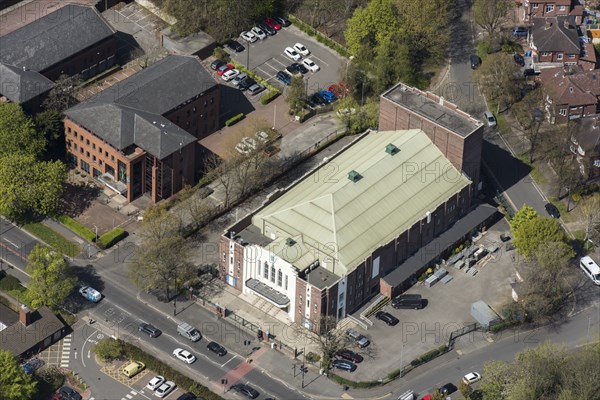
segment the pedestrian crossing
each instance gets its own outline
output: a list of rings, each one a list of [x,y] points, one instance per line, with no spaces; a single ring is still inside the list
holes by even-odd
[[[61,354],[60,367],[63,368],[68,368],[69,366],[71,347],[72,338],[72,334],[68,334],[70,335],[65,336],[62,341],[62,350]]]
[[[138,394],[138,392],[134,390],[132,390],[127,394],[120,400],[129,400],[133,399],[134,396]]]

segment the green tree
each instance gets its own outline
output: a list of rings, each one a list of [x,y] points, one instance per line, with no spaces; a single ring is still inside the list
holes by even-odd
[[[346,40],[346,44],[351,54],[357,55],[363,46],[374,48],[387,39],[400,28],[398,13],[393,0],[372,0],[364,7],[360,7],[356,8],[352,16],[347,22],[347,27],[344,35]]]
[[[26,116],[19,105],[15,103],[0,103],[0,157],[7,155],[17,154],[22,155],[31,155],[37,158],[42,154],[46,146],[46,141],[41,133],[36,130],[34,124],[28,116]]]
[[[118,358],[123,355],[123,349],[120,341],[110,338],[106,338],[97,343],[93,348],[94,353],[104,361],[109,362]]]
[[[514,238],[513,242],[519,254],[528,257],[532,256],[538,247],[544,243],[555,242],[563,242],[565,238],[564,232],[559,224],[555,219],[543,217],[539,217],[528,221],[523,222],[518,229],[512,231]]]
[[[0,349],[0,400],[32,400],[37,398],[37,393],[36,382],[28,375],[24,371],[17,361],[17,359],[8,352],[4,350]]]
[[[475,73],[475,78],[481,89],[488,99],[496,104],[496,114],[513,104],[519,96],[519,89],[515,76],[519,72],[519,68],[510,55],[501,52],[491,54],[484,59],[481,65]]]
[[[63,304],[66,299],[75,287],[77,280],[70,265],[64,258],[61,253],[42,245],[37,245],[28,256],[29,262],[26,269],[31,276],[29,287],[31,303],[34,308],[45,306],[56,309]]]
[[[523,205],[520,210],[516,212],[512,219],[510,221],[510,227],[512,231],[519,229],[521,225],[525,222],[538,218],[539,216],[535,210],[531,207],[524,204]]]
[[[15,221],[22,221],[29,217],[51,215],[56,211],[61,196],[64,190],[67,174],[65,165],[61,161],[49,162],[38,161],[33,155],[10,154],[0,157],[0,213]]]
[[[502,22],[506,19],[508,11],[513,6],[509,0],[475,0],[473,7],[473,14],[475,21],[490,37],[494,37],[500,30]]]
[[[306,90],[303,79],[302,75],[297,75],[292,78],[292,81],[286,92],[286,101],[290,108],[290,112],[295,114],[299,112],[302,108],[304,101],[306,97]]]
[[[376,128],[378,124],[379,103],[373,100],[369,100],[362,108],[353,97],[348,96],[339,100],[336,105],[337,115],[351,134],[364,132],[368,128]]]
[[[465,383],[461,378],[458,385],[458,389],[462,396],[466,399],[470,399],[470,398],[473,393],[473,388],[467,383]]]

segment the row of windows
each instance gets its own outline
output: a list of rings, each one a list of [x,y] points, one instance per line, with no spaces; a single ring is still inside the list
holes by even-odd
[[[68,133],[72,133],[76,140],[79,136],[80,142],[84,143],[84,136],[78,133],[77,131],[73,130],[69,127],[67,127],[67,131]],[[97,150],[100,155],[104,154],[105,157],[108,157],[108,151],[103,151],[103,148],[99,146],[97,148],[95,143],[91,143],[92,149],[94,150],[98,149]],[[90,141],[88,137],[85,141],[85,142],[87,146],[90,146]],[[111,155],[111,161],[115,162],[115,158],[114,155]],[[77,144],[75,144],[74,148],[77,149]],[[70,140],[68,143],[70,144]]]
[[[269,280],[269,277],[272,283],[276,283],[279,287],[283,287],[287,292],[288,288],[288,275],[285,275],[285,284],[283,281],[283,273],[281,269],[276,270],[274,266],[269,267],[268,263],[264,261],[263,275],[262,275],[265,280]],[[257,272],[257,276],[261,276],[261,266],[258,262]]]

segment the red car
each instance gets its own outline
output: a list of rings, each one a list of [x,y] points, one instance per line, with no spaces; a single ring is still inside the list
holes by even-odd
[[[235,67],[231,64],[226,64],[221,66],[217,69],[217,73],[219,76],[223,76],[224,73],[229,70],[233,69]]]
[[[281,25],[276,21],[272,18],[268,17],[270,18],[266,18],[264,22],[266,24],[272,28],[276,30],[280,30],[281,29]]]

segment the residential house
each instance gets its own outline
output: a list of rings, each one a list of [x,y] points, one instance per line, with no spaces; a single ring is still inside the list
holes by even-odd
[[[199,177],[200,162],[198,141],[218,129],[220,93],[218,84],[201,64],[197,57],[171,55],[87,100],[65,111],[66,116],[64,122],[68,161],[79,170],[89,174],[130,201],[144,195],[149,196],[154,203],[167,198],[180,191],[185,185],[194,184]]]
[[[597,114],[599,110],[600,88],[600,72],[596,70],[592,71],[584,71],[579,65],[566,68],[558,67],[545,69],[541,70],[540,79],[544,96],[544,108],[546,117],[549,123],[554,124],[562,124],[574,119]]]
[[[579,26],[582,22],[583,12],[584,10],[582,5],[575,0],[524,0],[522,3],[523,21],[528,22],[533,18],[551,18],[561,16],[571,16],[575,18],[575,23]]]
[[[115,62],[117,46],[115,32],[94,7],[90,7],[71,4],[63,7],[1,37],[0,38],[0,95],[4,100],[19,103],[27,111],[32,113],[38,111],[46,95],[54,86],[54,82],[62,75],[79,75],[85,80],[113,66]]]
[[[570,142],[570,149],[574,156],[574,161],[577,162],[580,172],[586,180],[597,178],[600,174],[600,115],[594,115],[589,117],[580,118],[572,124]]]

